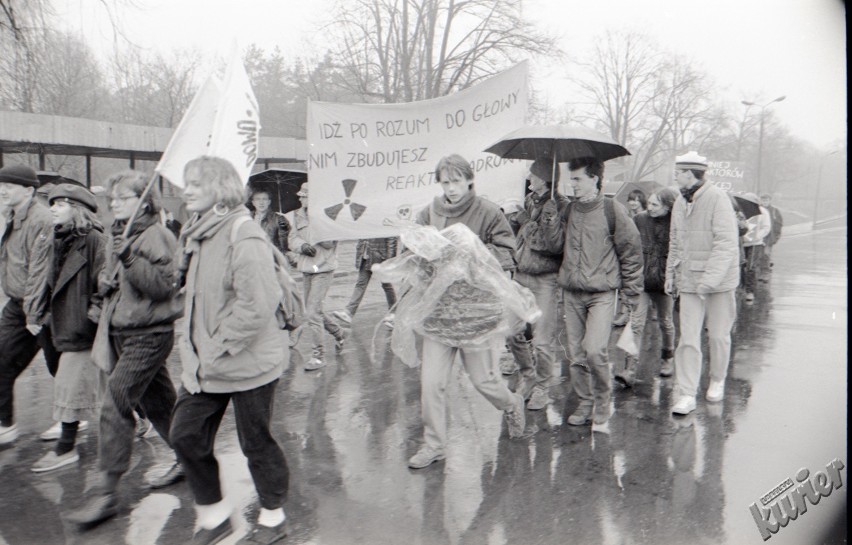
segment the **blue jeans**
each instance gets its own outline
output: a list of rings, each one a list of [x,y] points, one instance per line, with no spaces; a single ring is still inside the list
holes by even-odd
[[[350,316],[354,316],[364,296],[372,275],[369,264],[362,263],[350,301],[347,306],[346,310]],[[393,286],[388,283],[382,283],[381,286],[384,291],[388,306],[388,308],[392,308],[396,302],[396,297]]]
[[[538,378],[538,384],[548,385],[554,375],[554,367],[556,363],[554,348],[558,332],[558,318],[557,313],[559,289],[557,282],[557,273],[551,273],[539,275],[533,275],[517,272],[514,277],[515,281],[529,289],[535,297],[536,303],[543,314],[532,326],[533,337],[532,342],[535,354],[536,373]]]
[[[323,328],[338,339],[342,334],[340,327],[323,312],[323,302],[332,283],[333,271],[319,273],[303,273],[303,288],[307,326],[310,333],[313,346],[313,357],[322,358],[324,354],[323,337]]]
[[[563,290],[566,331],[568,341],[569,367],[571,383],[582,404],[589,406],[594,404],[601,410],[609,406],[611,395],[611,373],[607,350],[611,332],[616,300],[616,291],[594,293]]]

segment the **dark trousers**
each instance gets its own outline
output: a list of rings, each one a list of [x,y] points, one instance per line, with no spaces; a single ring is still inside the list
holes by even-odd
[[[346,309],[350,316],[354,316],[362,300],[372,276],[372,272],[369,267],[369,264],[362,263],[350,301],[347,306]],[[384,292],[388,306],[391,309],[396,302],[396,296],[392,284],[386,283],[380,283]]]
[[[39,349],[43,350],[48,370],[51,376],[55,376],[58,366],[60,353],[53,346],[49,328],[45,325],[37,336],[33,336],[26,328],[26,316],[23,310],[22,300],[16,299],[9,299],[3,308],[0,318],[0,421],[5,425],[11,425],[13,421],[14,409],[13,405],[14,385],[17,378],[28,366],[37,354]]]
[[[99,466],[101,470],[114,475],[120,475],[128,470],[135,433],[135,422],[133,411],[140,406],[159,434],[169,443],[169,431],[176,398],[176,393],[165,363],[174,345],[174,331],[163,332],[140,334],[116,334],[109,337],[119,357],[115,367],[109,376],[101,410],[99,446]]]
[[[216,434],[228,404],[233,401],[235,421],[240,446],[248,461],[250,472],[259,496],[260,505],[266,509],[276,509],[282,507],[288,490],[289,470],[282,450],[270,432],[275,390],[278,380],[248,391],[215,394],[203,392],[191,394],[181,387],[172,422],[171,439],[179,460],[184,468],[189,486],[198,505],[211,505],[222,500],[218,463],[213,451]]]
[[[743,274],[743,284],[746,291],[753,294],[756,288],[757,278],[760,267],[760,263],[763,257],[764,248],[761,244],[754,246],[748,246],[744,248],[745,252],[745,263],[742,270]]]

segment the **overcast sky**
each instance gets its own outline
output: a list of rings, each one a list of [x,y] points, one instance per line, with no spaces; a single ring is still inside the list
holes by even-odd
[[[824,148],[846,138],[846,107],[845,6],[838,0],[529,0],[524,5],[525,16],[560,37],[560,45],[571,55],[583,55],[596,35],[607,30],[640,30],[653,37],[663,48],[687,57],[713,77],[726,99],[737,105],[741,99],[764,103],[784,94],[787,99],[771,107],[792,132]],[[331,10],[332,0],[137,0],[141,8],[127,11],[121,18],[129,38],[141,46],[165,51],[174,48],[197,48],[209,58],[226,55],[233,38],[243,47],[253,42],[270,51],[277,44],[286,55],[294,58],[310,52],[321,52],[325,41],[320,29]],[[80,31],[99,52],[112,47],[112,33],[100,3],[87,0],[55,0],[68,27]],[[569,69],[562,67],[541,67],[532,85],[547,92],[552,106],[573,98],[562,94]]]

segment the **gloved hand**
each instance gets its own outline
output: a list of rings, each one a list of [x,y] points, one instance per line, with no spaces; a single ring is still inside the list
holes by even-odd
[[[541,214],[544,221],[549,222],[558,215],[558,209],[556,201],[552,199],[550,199],[543,205]]]
[[[106,271],[104,274],[100,275],[98,281],[98,292],[101,297],[106,298],[110,296],[118,287],[118,282],[117,278],[107,279],[106,276]]]
[[[316,249],[311,245],[307,243],[305,243],[300,247],[300,252],[304,255],[311,257],[314,257],[316,254]]]

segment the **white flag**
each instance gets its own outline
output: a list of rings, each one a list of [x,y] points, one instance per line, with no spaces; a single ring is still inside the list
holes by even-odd
[[[191,160],[202,155],[216,156],[227,160],[234,166],[245,186],[257,157],[260,127],[257,103],[244,67],[239,55],[239,51],[235,48],[222,82],[212,74],[200,88],[172,137],[155,170],[178,187],[185,187],[183,176],[184,167]]]

